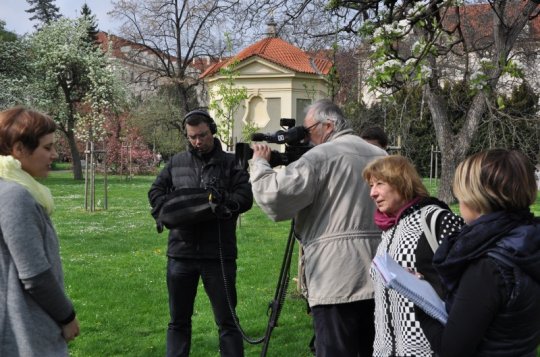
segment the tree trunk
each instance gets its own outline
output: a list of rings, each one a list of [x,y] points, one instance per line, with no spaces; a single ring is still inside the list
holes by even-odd
[[[82,172],[81,161],[76,141],[73,130],[70,129],[65,133],[69,144],[72,160],[72,164],[73,176],[75,180],[83,180]]]
[[[452,188],[455,171],[457,165],[465,158],[459,155],[454,155],[451,153],[455,150],[450,149],[447,153],[447,155],[441,155],[441,178],[439,182],[438,193],[438,198],[447,203],[448,204],[454,203],[455,199]],[[452,142],[451,146],[456,146]]]
[[[442,96],[438,94],[438,87],[435,88],[428,86],[426,90],[428,106],[431,114],[438,144],[441,152],[441,178],[438,189],[438,198],[449,204],[455,202],[455,198],[452,190],[453,178],[458,164],[464,160],[470,148],[472,140],[477,131],[482,116],[487,109],[485,96],[482,91],[478,93],[473,100],[462,127],[460,131],[456,134],[452,132],[445,108],[446,108],[445,102]]]

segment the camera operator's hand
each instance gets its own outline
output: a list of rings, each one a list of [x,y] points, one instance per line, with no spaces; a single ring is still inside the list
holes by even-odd
[[[253,144],[253,159],[261,158],[269,162],[270,160],[271,154],[271,150],[269,146],[265,144],[257,143],[258,144]]]

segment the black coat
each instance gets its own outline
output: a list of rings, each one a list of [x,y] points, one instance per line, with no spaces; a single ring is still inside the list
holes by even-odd
[[[224,200],[231,213],[227,218],[219,218],[211,213],[207,221],[195,224],[186,224],[170,230],[169,235],[167,255],[172,258],[219,259],[221,245],[222,256],[226,259],[233,259],[237,258],[236,237],[236,224],[238,215],[250,209],[253,202],[253,197],[248,172],[235,167],[233,154],[226,153],[222,150],[220,140],[214,139],[214,151],[204,156],[192,148],[187,151],[176,154],[159,174],[148,192],[149,201],[153,209],[152,213],[156,219],[160,207],[163,203],[167,194],[179,188],[198,188],[210,185],[216,188],[225,195]]]
[[[515,212],[500,211],[484,215],[462,229],[460,233],[442,243],[435,255],[433,262],[448,293],[446,301],[449,318],[446,328],[431,319],[423,319],[422,326],[434,350],[441,356],[495,356],[499,357],[536,356],[536,349],[540,340],[540,220],[533,217],[531,213],[524,210]]]

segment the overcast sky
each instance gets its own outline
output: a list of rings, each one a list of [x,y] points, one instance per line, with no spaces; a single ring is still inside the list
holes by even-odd
[[[96,17],[99,29],[111,33],[117,33],[118,25],[107,13],[113,8],[109,0],[57,0],[53,3],[60,9],[60,12],[64,17],[73,18],[79,17],[83,4],[87,3],[91,11]],[[34,31],[33,25],[36,23],[28,20],[33,15],[24,11],[30,8],[27,0],[0,0],[0,19],[6,22],[6,30],[22,35]]]

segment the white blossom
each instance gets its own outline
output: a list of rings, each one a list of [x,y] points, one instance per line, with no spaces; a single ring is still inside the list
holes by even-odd
[[[422,78],[427,78],[431,77],[432,73],[432,68],[423,64],[423,65],[420,66],[420,71]]]

